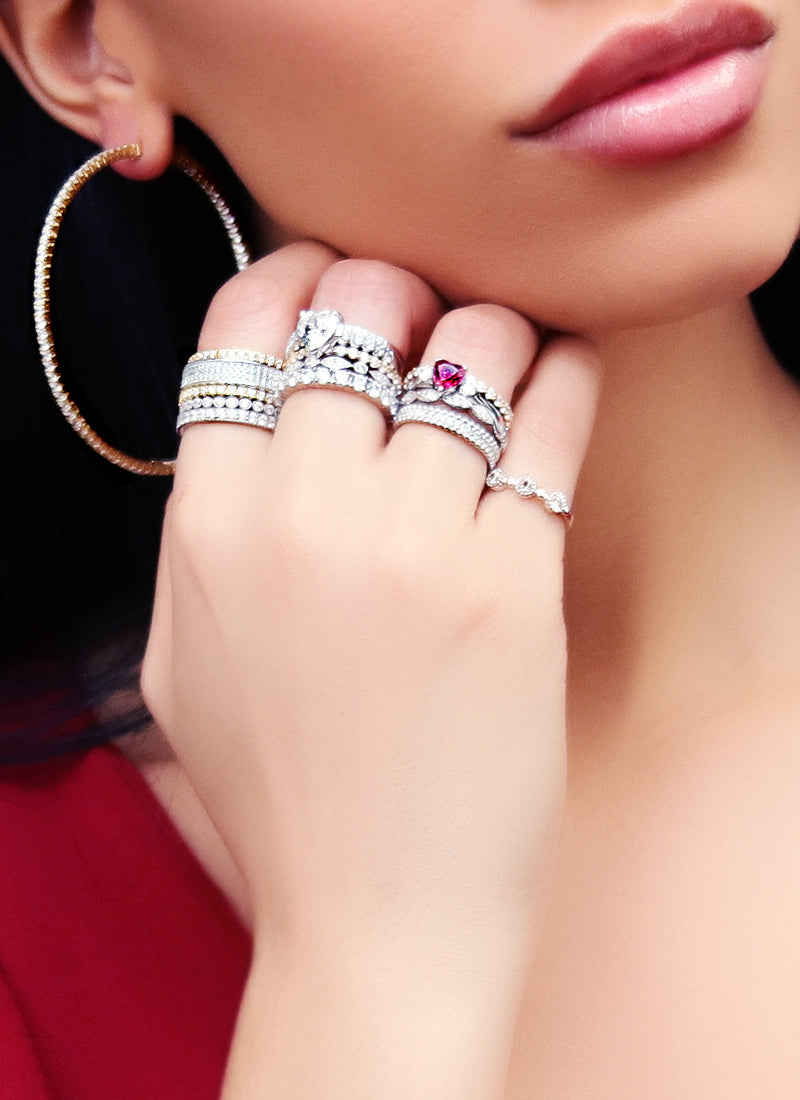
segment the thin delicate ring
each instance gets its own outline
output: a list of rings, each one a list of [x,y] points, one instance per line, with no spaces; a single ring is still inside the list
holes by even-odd
[[[497,491],[511,489],[524,499],[533,499],[540,503],[546,511],[561,518],[565,524],[567,531],[572,526],[573,516],[571,506],[564,493],[558,491],[553,492],[542,489],[533,478],[525,476],[510,476],[501,467],[497,466],[487,474],[486,485],[490,490]]]
[[[67,391],[61,379],[52,329],[50,300],[52,265],[57,237],[69,206],[86,183],[104,168],[120,159],[139,159],[142,147],[134,143],[103,151],[92,157],[70,176],[59,191],[48,212],[39,240],[36,256],[34,280],[34,318],[37,340],[46,378],[59,410],[76,433],[94,450],[109,462],[133,473],[166,476],[174,474],[175,460],[140,460],[110,445],[92,429]],[[242,272],[249,266],[250,256],[232,212],[222,196],[200,165],[184,152],[178,152],[172,162],[201,187],[219,215],[230,241],[237,269]]]

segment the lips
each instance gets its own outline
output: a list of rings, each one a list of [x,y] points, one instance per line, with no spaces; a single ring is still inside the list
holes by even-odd
[[[512,137],[548,141],[615,159],[648,160],[680,154],[724,136],[745,122],[755,108],[763,81],[762,49],[775,32],[772,24],[762,13],[741,5],[700,4],[685,8],[668,21],[627,27],[611,36],[571,75],[548,103],[531,117],[512,127]],[[685,141],[680,140],[683,124]]]

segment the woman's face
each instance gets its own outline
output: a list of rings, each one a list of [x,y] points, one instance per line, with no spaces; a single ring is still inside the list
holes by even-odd
[[[131,64],[130,50],[139,49],[169,107],[191,118],[216,141],[259,203],[288,234],[319,238],[352,255],[381,257],[421,273],[452,301],[488,298],[511,305],[554,327],[587,332],[663,321],[748,292],[779,264],[800,226],[800,5],[797,0],[751,0],[747,8],[715,0],[675,4],[674,0],[188,0],[98,0],[98,34],[107,51]],[[562,104],[561,114],[599,96],[606,104],[549,139],[519,136],[518,130],[539,126],[554,97],[587,58],[611,44]],[[633,79],[646,82],[655,74],[661,81],[608,107],[608,100]],[[635,115],[632,149],[620,136]],[[770,24],[775,31],[766,47],[755,46]],[[704,67],[696,53],[715,55]]]

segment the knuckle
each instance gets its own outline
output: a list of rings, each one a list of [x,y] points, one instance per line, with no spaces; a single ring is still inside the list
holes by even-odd
[[[340,255],[331,247],[318,241],[308,240],[299,240],[288,244],[267,255],[251,266],[268,265],[279,265],[290,272],[297,266],[304,270],[310,268],[326,267],[336,262]]]
[[[405,530],[401,532],[384,532],[369,556],[371,563],[371,571],[377,583],[387,591],[405,598],[416,592],[426,596],[432,586],[431,579],[438,571],[438,561],[430,552],[426,539],[417,532]]]
[[[408,525],[401,528],[389,527],[381,531],[369,553],[369,589],[382,592],[391,607],[400,608],[422,620],[435,620],[440,628],[455,629],[462,623],[464,614],[469,614],[467,597],[471,587],[468,577],[469,571],[462,548],[456,539],[444,532],[433,532],[421,525]]]
[[[200,337],[200,345],[215,345],[228,339],[223,334],[231,330],[232,325],[252,324],[282,308],[286,294],[286,288],[270,267],[257,264],[234,276],[217,291],[209,307]]]
[[[462,585],[457,595],[465,632],[469,635],[491,636],[497,632],[499,622],[504,618],[507,602],[503,597],[502,585],[498,576],[490,574],[485,568],[481,570],[471,570],[469,574],[469,583]]]
[[[337,299],[367,299],[379,306],[394,306],[409,277],[408,273],[385,262],[376,260],[346,259],[334,264],[325,272],[320,281],[320,289],[325,294],[329,294]]]
[[[444,336],[445,340],[457,341],[459,345],[469,349],[476,357],[487,356],[494,357],[498,352],[510,347],[524,347],[528,359],[532,358],[536,348],[536,333],[531,323],[521,315],[506,307],[485,303],[460,308],[452,311],[442,318],[437,329],[437,335]]]
[[[318,521],[311,508],[300,498],[296,497],[285,502],[279,509],[277,515],[269,517],[262,526],[262,542],[273,565],[292,564],[303,570],[318,561],[325,547],[325,542],[320,533]]]
[[[256,523],[255,532],[260,562],[268,571],[274,585],[285,594],[298,587],[310,592],[341,570],[341,561],[347,557],[342,547],[343,540],[341,526],[334,511],[322,505],[313,493],[292,492],[289,485],[282,493],[273,495],[270,508],[262,513]]]

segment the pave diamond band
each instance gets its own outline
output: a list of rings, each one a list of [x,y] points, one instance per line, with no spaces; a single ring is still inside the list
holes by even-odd
[[[280,391],[283,387],[282,359],[243,349],[216,349],[212,351],[198,353],[190,358],[182,374],[181,389],[203,383],[211,383],[250,386],[258,389]]]
[[[279,404],[279,393],[259,386],[241,385],[233,385],[222,383],[199,383],[180,389],[180,403],[182,404],[195,398],[236,397],[266,401],[271,404]]]
[[[285,378],[281,359],[246,349],[214,349],[197,353],[191,357],[183,371],[177,422],[178,431],[190,424],[204,422],[225,422],[250,425],[274,431],[281,405]]]
[[[250,362],[271,365],[279,365],[281,361],[278,357],[256,350],[245,348],[216,348],[214,349],[205,349],[194,353],[188,360],[188,365],[206,362],[230,361],[241,362]]]
[[[179,430],[190,424],[204,422],[224,422],[250,425],[272,431],[277,424],[278,412],[277,407],[260,404],[260,412],[258,403],[252,403],[247,406],[243,405],[232,407],[227,404],[223,407],[213,406],[194,407],[190,406],[182,407],[179,412],[177,426]]]
[[[564,493],[558,491],[552,492],[542,489],[533,478],[525,476],[511,476],[498,466],[488,472],[486,479],[486,485],[490,490],[499,491],[506,489],[513,489],[521,498],[537,500],[549,513],[560,517],[564,522],[567,529],[571,527],[573,519],[571,506]]]
[[[481,425],[466,413],[438,403],[413,402],[401,405],[394,419],[395,428],[407,423],[420,423],[438,427],[465,440],[478,450],[484,456],[490,471],[497,465],[501,452],[501,448],[492,431]]]

